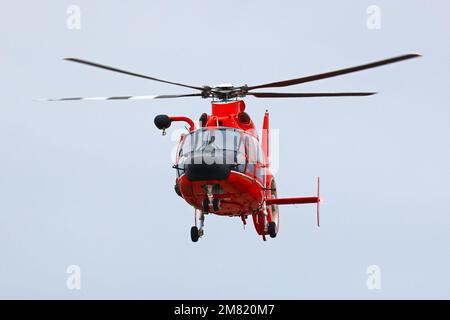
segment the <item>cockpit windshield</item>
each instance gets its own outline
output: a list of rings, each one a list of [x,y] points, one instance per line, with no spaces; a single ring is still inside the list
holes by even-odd
[[[227,164],[231,165],[233,170],[244,172],[250,164],[252,168],[258,162],[262,163],[263,159],[258,140],[253,136],[239,129],[231,128],[222,128],[218,127],[213,129],[207,128],[201,128],[190,133],[185,136],[178,152],[178,167],[183,166],[186,160],[192,161],[193,158],[198,159],[199,156],[203,159],[213,156],[216,162]]]
[[[210,149],[223,150],[227,150],[239,152],[239,151],[244,152],[242,137],[242,131],[237,129],[227,128],[222,129],[199,129],[185,136],[183,144],[180,149],[179,156],[186,155],[193,152],[201,152]]]

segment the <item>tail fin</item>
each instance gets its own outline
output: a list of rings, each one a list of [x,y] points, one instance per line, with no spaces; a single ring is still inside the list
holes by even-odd
[[[267,166],[269,159],[269,114],[267,110],[266,111],[264,115],[262,131],[262,136],[261,134],[262,140],[261,147],[263,152],[264,162]]]
[[[317,196],[318,202],[317,200],[316,210],[317,226],[320,227],[320,200],[321,202],[320,195],[320,177],[317,177]]]

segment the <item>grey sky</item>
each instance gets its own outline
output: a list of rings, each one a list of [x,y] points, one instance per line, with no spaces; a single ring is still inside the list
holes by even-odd
[[[0,3],[2,39],[0,52],[2,99],[0,106],[0,298],[268,298],[450,298],[450,167],[450,89],[449,2],[443,1],[116,1],[4,1]],[[246,99],[247,110],[260,127],[264,110],[269,108],[272,128],[280,129],[280,169],[276,177],[280,196],[314,195],[316,175],[321,175],[323,203],[320,229],[315,226],[315,206],[282,206],[279,237],[263,243],[250,224],[244,232],[240,219],[207,216],[205,235],[196,245],[189,240],[189,229],[193,222],[193,209],[173,192],[174,174],[169,158],[173,143],[153,126],[153,117],[160,113],[191,116],[195,120],[210,107],[208,100],[129,101],[32,103],[32,99],[42,97],[132,95],[191,93],[179,88],[62,61],[62,57],[79,57],[171,80],[201,85],[223,83],[258,84],[350,66],[411,52],[420,53],[425,57],[360,73],[293,87],[284,91],[380,91],[377,96],[356,98],[278,99]],[[366,267],[373,264],[381,266],[382,290],[366,289]],[[80,265],[82,272],[82,290],[66,289],[67,265]],[[366,29],[367,6],[377,4],[382,10],[381,30]],[[68,30],[66,8],[73,3],[81,7],[81,30]]]

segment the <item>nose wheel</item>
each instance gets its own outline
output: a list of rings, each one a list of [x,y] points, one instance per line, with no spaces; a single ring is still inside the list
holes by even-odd
[[[191,227],[190,233],[192,242],[197,242],[201,236],[202,237],[204,234],[204,229],[203,231],[205,217],[205,213],[204,212],[200,212],[197,218],[197,211],[200,211],[196,209],[195,211],[195,215],[196,225]],[[199,226],[198,228],[197,223]],[[198,219],[198,223],[197,222]]]
[[[193,242],[197,242],[200,237],[199,235],[199,231],[198,227],[194,226],[192,226],[190,234],[191,234],[191,239]]]
[[[220,211],[220,199],[212,198],[212,196],[208,196],[203,199],[202,204],[202,210],[195,209],[195,225],[191,227],[190,233],[192,242],[197,242],[204,234],[204,229],[203,231],[204,225],[205,217],[211,210],[211,206],[214,212]]]

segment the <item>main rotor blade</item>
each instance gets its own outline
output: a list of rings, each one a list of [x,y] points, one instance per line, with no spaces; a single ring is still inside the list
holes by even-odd
[[[145,96],[123,96],[101,97],[78,97],[62,98],[58,98],[54,99],[50,98],[36,99],[38,101],[71,101],[84,100],[88,101],[111,100],[139,100],[162,99],[166,99],[175,98],[201,96],[203,94],[199,93],[197,94],[172,95],[167,95]]]
[[[112,71],[129,75],[142,78],[156,81],[170,84],[184,87],[198,90],[202,91],[204,89],[201,87],[197,86],[193,86],[175,82],[168,81],[148,76],[116,68],[84,60],[76,58],[64,58],[64,60],[74,62],[100,68]]]
[[[248,92],[247,95],[251,95],[260,98],[293,98],[300,97],[298,98],[315,97],[331,97],[352,96],[368,96],[376,94],[376,92],[350,92],[328,93],[284,93],[264,92]]]
[[[276,82],[253,86],[249,86],[246,90],[260,89],[258,88],[280,87],[284,87],[323,79],[337,76],[350,73],[364,70],[381,66],[413,58],[420,57],[420,55],[416,54],[407,54],[401,56],[370,63],[353,67],[342,69],[324,73],[293,79]]]

